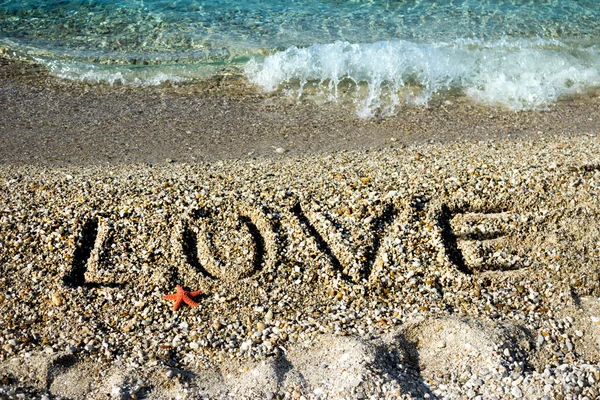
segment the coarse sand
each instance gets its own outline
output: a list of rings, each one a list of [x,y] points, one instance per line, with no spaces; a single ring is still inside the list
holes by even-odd
[[[190,164],[51,167],[4,164],[0,169],[0,395],[10,398],[150,398],[252,398],[363,398],[598,399],[600,375],[600,143],[594,133],[527,140],[461,141],[442,144],[417,144],[404,148]],[[176,312],[162,295],[173,292],[178,283],[191,290],[202,290],[197,309],[184,305]]]

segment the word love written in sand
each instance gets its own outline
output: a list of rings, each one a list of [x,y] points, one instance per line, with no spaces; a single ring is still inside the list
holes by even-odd
[[[492,270],[505,270],[518,269],[529,265],[523,248],[519,251],[520,231],[526,218],[512,213],[495,210],[471,212],[463,209],[452,209],[445,204],[433,205],[428,202],[412,202],[401,205],[391,201],[377,206],[377,212],[350,226],[346,226],[331,210],[315,202],[298,203],[276,210],[259,209],[241,202],[198,210],[185,216],[173,227],[169,249],[174,268],[184,275],[194,274],[198,279],[219,280],[239,280],[267,271],[276,272],[280,264],[293,263],[293,253],[312,247],[325,262],[327,268],[316,268],[317,272],[339,277],[349,283],[376,281],[397,263],[410,263],[406,250],[408,237],[428,237],[432,242],[442,243],[438,250],[433,246],[425,259],[433,260],[441,258],[461,272],[469,274]],[[115,235],[115,223],[108,218],[89,218],[83,222],[79,239],[75,246],[71,271],[63,279],[68,286],[110,285],[111,277],[110,253]]]

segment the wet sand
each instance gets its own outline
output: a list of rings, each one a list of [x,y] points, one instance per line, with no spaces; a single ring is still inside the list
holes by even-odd
[[[364,120],[357,117],[352,104],[317,104],[312,100],[295,100],[282,95],[265,95],[256,88],[248,88],[236,76],[226,76],[214,81],[168,88],[141,88],[94,86],[62,81],[50,77],[37,65],[0,59],[0,103],[3,107],[0,117],[0,161],[10,164],[57,165],[111,165],[137,163],[161,164],[168,160],[185,163],[226,159],[249,159],[257,157],[283,157],[287,155],[316,154],[335,151],[395,148],[426,143],[452,143],[460,141],[536,138],[597,133],[600,127],[600,97],[596,94],[572,100],[566,100],[544,112],[515,112],[478,106],[457,98],[451,104],[433,101],[429,107],[406,107],[395,117]],[[275,152],[279,148],[286,151],[282,154]]]

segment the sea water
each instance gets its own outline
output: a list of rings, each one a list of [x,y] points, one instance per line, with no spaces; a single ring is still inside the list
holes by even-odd
[[[207,78],[221,73],[240,73],[263,91],[279,91],[299,98],[308,93],[333,101],[349,98],[355,102],[359,115],[368,117],[378,113],[392,114],[404,104],[427,104],[434,97],[462,95],[479,103],[519,110],[544,108],[562,97],[583,93],[600,87],[600,0],[586,0],[265,0],[0,0],[0,45],[9,56],[33,58],[47,67],[50,73],[60,78],[98,83],[137,85],[157,85],[168,81],[178,83]]]

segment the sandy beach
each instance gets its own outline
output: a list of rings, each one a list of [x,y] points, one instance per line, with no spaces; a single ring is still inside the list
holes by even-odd
[[[0,388],[0,398],[137,399],[361,399],[365,398],[494,399],[594,399],[600,397],[600,156],[598,96],[560,103],[547,112],[507,112],[458,103],[409,110],[395,118],[365,121],[347,118],[312,103],[287,103],[264,95],[238,96],[226,84],[194,94],[193,87],[153,89],[70,86],[35,73],[23,73],[24,63],[3,66],[1,98],[6,110],[0,114]],[[177,285],[203,293],[194,298],[199,307],[183,304],[176,312],[164,295],[174,293]]]
[[[458,141],[498,140],[580,135],[597,132],[600,128],[599,91],[548,106],[548,110],[517,112],[477,105],[462,98],[432,100],[427,107],[404,107],[395,117],[362,119],[356,115],[356,105],[341,100],[327,103],[317,97],[305,96],[299,99],[278,93],[266,94],[257,87],[250,86],[239,76],[225,75],[209,81],[179,86],[139,88],[123,86],[92,85],[53,78],[40,66],[34,63],[10,61],[0,57],[0,103],[4,106],[0,118],[0,161],[12,164],[49,166],[138,164],[163,164],[169,161],[181,163],[209,162],[228,159],[249,160],[258,157],[277,157],[355,150],[378,150],[430,143],[452,143]]]

